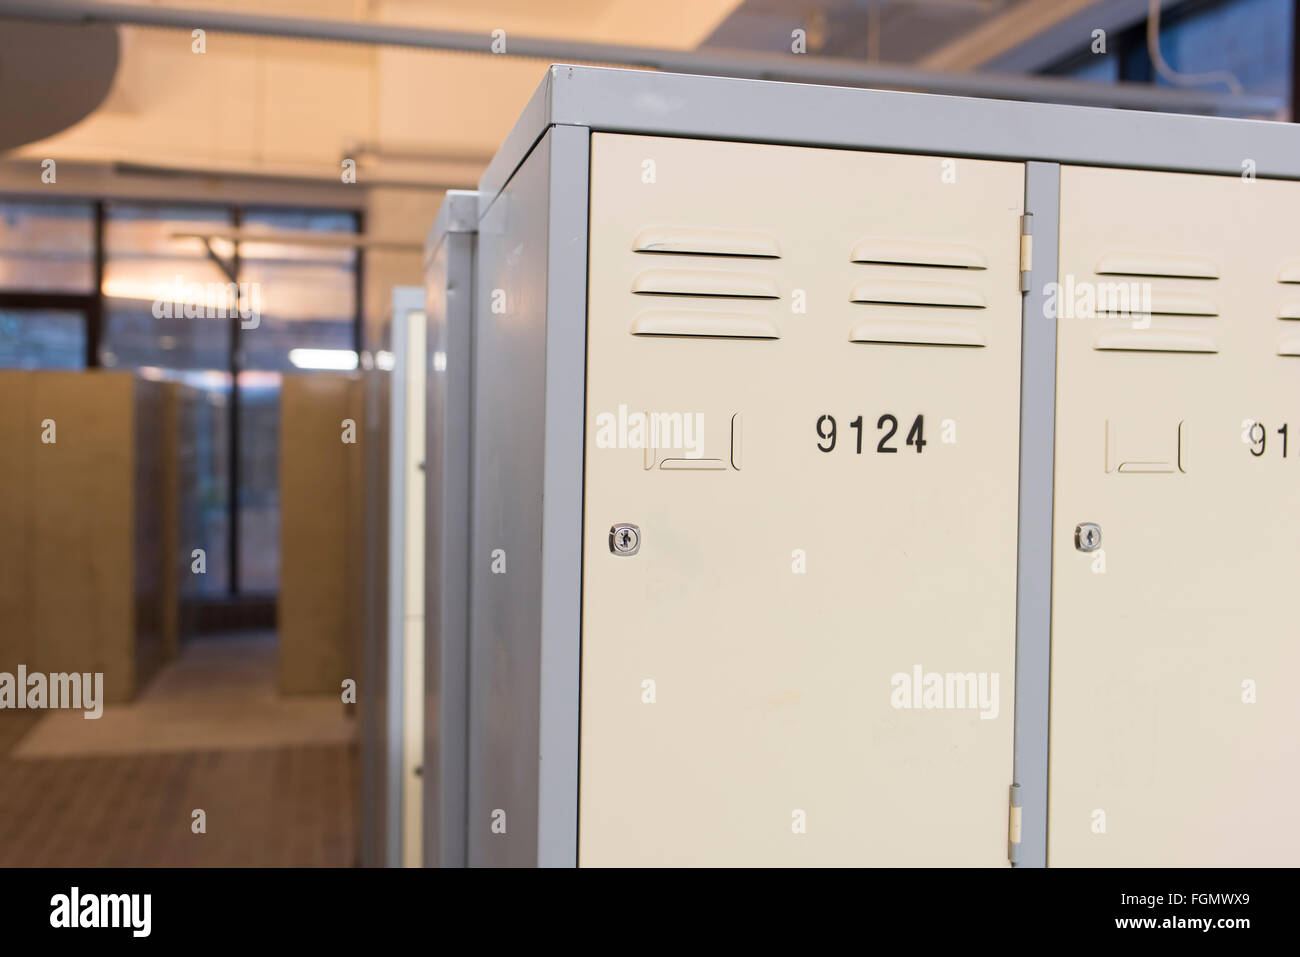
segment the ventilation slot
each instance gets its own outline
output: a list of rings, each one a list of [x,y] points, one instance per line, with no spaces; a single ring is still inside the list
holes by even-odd
[[[1218,346],[1210,336],[1194,332],[1155,330],[1114,329],[1101,332],[1094,342],[1094,349],[1100,351],[1198,353],[1218,353]]]
[[[898,280],[867,280],[855,284],[851,294],[851,301],[857,303],[968,308],[986,308],[986,302],[982,294],[975,288],[956,284],[921,282]]]
[[[1278,356],[1300,357],[1300,336],[1296,335],[1292,335],[1284,338],[1280,343],[1277,350]]]
[[[931,345],[948,346],[982,347],[987,344],[984,337],[971,322],[949,322],[934,320],[902,320],[864,319],[855,325],[850,334],[850,341],[861,343]]]
[[[658,226],[644,229],[635,237],[634,252],[728,257],[773,259],[780,258],[780,249],[775,237],[762,231],[706,228]]]
[[[1219,267],[1212,260],[1200,256],[1153,253],[1132,253],[1119,252],[1104,254],[1095,270],[1097,275],[1118,275],[1161,278],[1218,279],[1220,275]]]
[[[1281,269],[1278,276],[1278,283],[1289,284],[1300,283],[1300,261],[1294,261],[1285,264]]]
[[[1285,320],[1295,320],[1300,319],[1300,300],[1292,300],[1283,304],[1280,309],[1277,318]]]
[[[654,295],[749,299],[780,299],[776,281],[763,273],[681,269],[653,269],[644,271],[637,276],[631,290],[638,295]]]
[[[904,265],[945,268],[987,269],[987,260],[981,251],[971,246],[945,243],[871,238],[861,241],[854,248],[851,255],[851,262],[867,264]]]
[[[720,312],[655,310],[641,313],[632,324],[631,333],[636,336],[692,337],[772,340],[780,338],[778,327],[774,320],[760,315]]]
[[[1219,315],[1218,307],[1210,298],[1201,295],[1155,290],[1151,290],[1150,309],[1146,309],[1140,291],[1135,289],[1131,294],[1120,296],[1120,302],[1099,305],[1097,312],[1098,316],[1121,315],[1156,315],[1213,317]]]

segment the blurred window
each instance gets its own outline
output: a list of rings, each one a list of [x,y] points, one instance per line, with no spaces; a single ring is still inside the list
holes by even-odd
[[[1112,54],[1089,54],[1072,61],[1057,71],[1058,75],[1079,80],[1108,83],[1118,82],[1120,78],[1120,58]]]
[[[111,203],[105,212],[104,323],[99,349],[100,364],[181,383],[182,535],[207,553],[207,575],[186,577],[184,585],[190,595],[277,591],[279,578],[279,403],[281,374],[329,367],[331,359],[355,366],[357,251],[342,234],[355,234],[359,223],[351,212],[290,209],[247,209],[177,204]],[[243,233],[267,233],[267,241],[231,239],[237,225]],[[232,491],[232,433],[237,443]],[[232,579],[232,530],[236,549]]]
[[[206,559],[206,574],[186,575],[181,578],[181,593],[187,597],[220,596],[230,592],[230,437],[231,375],[225,371],[166,370],[142,369],[143,374],[178,383],[177,439],[180,498],[179,529],[186,556],[195,548],[203,548]]]
[[[17,369],[84,369],[86,355],[86,317],[83,311],[46,308],[0,307],[0,368]]]
[[[99,355],[102,366],[110,367],[229,371],[230,319],[216,317],[236,306],[229,297],[229,279],[209,255],[201,238],[177,238],[177,234],[231,229],[232,217],[229,209],[196,208],[114,204],[108,206],[105,219],[104,326]],[[214,245],[219,253],[230,253],[230,243]]]
[[[1160,49],[1165,62],[1177,73],[1196,74],[1225,71],[1236,77],[1246,94],[1277,97],[1285,106],[1290,104],[1292,76],[1293,0],[1196,0],[1165,9],[1160,22]],[[1107,54],[1091,54],[1090,43],[1043,72],[1048,74],[1102,82],[1146,82],[1168,87],[1178,85],[1157,74],[1148,55],[1145,18],[1126,31],[1111,37]],[[1227,90],[1222,83],[1198,86],[1207,90]]]
[[[357,248],[331,240],[356,233],[357,221],[352,213],[325,211],[246,209],[242,224],[244,233],[275,233],[282,237],[268,242],[245,240],[240,242],[240,279],[259,308],[256,326],[246,322],[240,332],[238,501],[240,590],[271,591],[278,589],[279,541],[279,426],[281,374],[288,372],[301,373],[338,363],[355,366]]]
[[[219,311],[229,314],[228,280],[220,267],[208,256],[203,240],[176,234],[230,229],[233,220],[229,208],[110,203],[105,214],[103,299],[104,321],[98,356],[103,367],[131,369],[146,377],[181,382],[178,424],[181,530],[186,553],[197,547],[205,551],[207,573],[182,577],[182,593],[187,596],[219,596],[230,591],[229,529],[231,500],[229,470],[231,379],[229,364],[231,319],[215,317]]]
[[[92,294],[94,285],[94,207],[91,203],[41,202],[0,202],[0,290],[10,291]]]
[[[1234,74],[1246,93],[1275,96],[1289,101],[1291,82],[1292,0],[1221,0],[1213,3],[1197,3],[1173,10],[1162,17],[1160,39],[1161,55],[1173,70],[1182,73],[1202,73],[1223,70]],[[1134,42],[1126,52],[1124,70],[1125,79],[1152,82],[1164,86],[1174,85],[1154,71],[1145,42],[1145,29],[1143,25],[1142,42]]]

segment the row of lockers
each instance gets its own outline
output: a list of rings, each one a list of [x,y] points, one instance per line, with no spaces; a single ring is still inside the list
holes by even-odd
[[[451,195],[429,243],[424,862],[448,864],[1266,865],[1300,861],[1300,833],[1288,809],[1296,778],[1300,699],[1285,683],[1300,663],[1293,603],[1300,476],[1288,424],[1300,414],[1300,246],[1287,227],[1300,211],[1300,183],[1251,176],[792,145],[553,126],[489,190]],[[1250,125],[1176,118],[1248,142]]]

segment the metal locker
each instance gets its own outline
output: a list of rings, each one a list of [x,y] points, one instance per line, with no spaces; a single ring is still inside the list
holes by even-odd
[[[423,858],[425,866],[464,867],[466,862],[466,800],[468,703],[469,519],[471,487],[471,380],[473,356],[473,267],[478,195],[471,191],[448,191],[425,247],[426,380],[425,439],[425,651],[424,655]]]
[[[1300,538],[1300,448],[1293,434],[1300,419],[1300,361],[1296,338],[1300,244],[1290,227],[1300,213],[1300,182],[1066,166],[1061,169],[1057,411],[1048,864],[1053,865],[1294,865],[1300,858],[1300,830],[1292,825],[1300,745],[1300,698],[1285,682],[1300,669],[1294,594]],[[1098,526],[1101,546],[1084,552],[1074,542],[1079,522]]]
[[[951,182],[941,158],[601,133],[592,135],[583,564],[580,864],[1006,864],[1007,793],[1012,770],[1020,333],[1019,239],[1025,182],[1020,164],[966,161]],[[963,701],[931,709],[895,697],[889,676],[905,674],[909,700],[915,673],[958,676]],[[610,549],[611,526],[636,525],[640,548],[631,556]],[[644,414],[644,441],[631,432]]]
[[[479,183],[475,258],[466,854],[469,865],[1007,864],[1138,863],[1295,862],[1300,834],[1286,805],[1298,703],[1276,683],[1297,664],[1284,613],[1296,522],[1288,434],[1300,332],[1300,254],[1285,232],[1300,193],[1300,130],[1278,124],[554,65]],[[1056,304],[1089,305],[1094,314],[1056,318]],[[1105,838],[1091,832],[1097,808],[1108,814]]]

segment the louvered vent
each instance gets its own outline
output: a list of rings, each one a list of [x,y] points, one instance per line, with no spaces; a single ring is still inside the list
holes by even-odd
[[[644,228],[634,239],[633,252],[647,255],[647,266],[633,280],[631,292],[637,296],[659,300],[654,306],[639,313],[631,324],[631,335],[769,340],[781,338],[776,320],[758,307],[760,303],[781,299],[778,283],[770,272],[738,263],[726,269],[725,262],[745,259],[761,261],[781,259],[780,247],[775,238],[764,231],[676,226],[659,226]],[[648,265],[657,256],[680,258],[680,263]],[[734,306],[751,300],[756,308],[742,311]],[[672,300],[693,300],[689,304]]]
[[[1300,283],[1300,261],[1292,261],[1283,265],[1279,272],[1278,278],[1278,282],[1284,284],[1293,284]]]
[[[1217,317],[1220,313],[1217,301],[1211,296],[1209,284],[1220,278],[1220,267],[1213,259],[1201,255],[1163,252],[1121,250],[1104,253],[1094,269],[1098,317],[1126,315],[1142,317],[1145,328],[1135,328],[1133,322],[1103,329],[1094,340],[1093,349],[1100,351],[1185,353],[1213,354],[1220,350],[1214,333],[1200,327],[1182,328],[1177,319],[1201,319]],[[1150,317],[1173,317],[1174,322],[1152,323]],[[1144,301],[1143,288],[1149,289],[1149,301]],[[1181,282],[1176,286],[1169,285],[1170,280]]]
[[[710,228],[658,226],[643,229],[634,240],[634,252],[742,258],[780,259],[780,246],[774,237],[763,231]]]
[[[1201,317],[1215,317],[1219,315],[1217,304],[1207,296],[1163,290],[1151,289],[1149,315]],[[1098,314],[1103,316],[1116,314],[1119,310],[1109,303],[1098,306]]]
[[[1278,343],[1277,355],[1287,357],[1300,357],[1300,330],[1286,329]],[[1300,261],[1293,261],[1283,265],[1279,272],[1278,284],[1293,284],[1300,283]],[[1277,315],[1277,320],[1291,321],[1300,320],[1300,299],[1290,299],[1283,302],[1279,308]]]
[[[779,299],[776,282],[772,277],[760,273],[681,268],[677,269],[652,269],[641,272],[634,281],[633,292],[640,295],[683,296],[735,299]]]
[[[1218,353],[1218,348],[1214,339],[1207,334],[1166,330],[1119,328],[1102,331],[1094,341],[1094,350],[1106,351],[1197,353]]]
[[[974,316],[988,305],[977,278],[987,267],[987,256],[973,245],[874,237],[861,240],[852,249],[850,262],[871,267],[869,274],[851,287],[850,302],[868,307],[869,313],[854,323],[849,334],[849,340],[856,343],[982,347],[988,341]],[[933,271],[933,279],[902,278],[918,276],[917,268]]]
[[[987,269],[987,259],[979,249],[968,245],[871,238],[863,240],[855,246],[851,256],[851,262],[862,264],[908,265],[950,268]]]
[[[762,315],[716,311],[687,310],[649,310],[638,315],[632,324],[632,334],[640,336],[661,336],[772,339],[780,338],[779,330],[774,320]]]
[[[1129,252],[1116,252],[1103,255],[1096,268],[1097,276],[1114,275],[1147,278],[1218,279],[1220,275],[1218,266],[1207,257],[1172,254]]]

